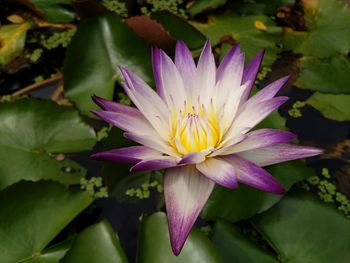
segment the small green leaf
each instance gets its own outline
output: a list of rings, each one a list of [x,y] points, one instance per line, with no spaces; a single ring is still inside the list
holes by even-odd
[[[270,253],[264,250],[256,244],[241,233],[237,227],[224,222],[219,221],[215,223],[213,231],[212,238],[211,238],[213,242],[226,262],[231,262],[233,258],[235,263],[251,263],[255,262],[260,263],[278,263],[277,259]]]
[[[64,227],[92,202],[91,197],[86,193],[79,191],[70,191],[64,186],[57,183],[40,181],[42,182],[22,182],[15,184],[0,192],[0,209],[1,213],[0,218],[0,248],[1,262],[18,262],[32,259],[39,255],[42,251]]]
[[[25,261],[21,261],[21,262],[26,263],[59,263],[59,262],[63,257],[69,249],[71,245],[71,240],[68,240],[63,242],[43,250],[42,252],[35,255],[30,259]]]
[[[300,60],[299,64],[300,70],[299,76],[295,84],[299,88],[315,90],[322,92],[336,94],[343,93],[350,94],[350,61],[347,57],[343,56],[334,56],[330,58],[319,59],[312,57],[304,57]]]
[[[21,24],[17,24],[0,26],[0,65],[6,65],[13,61],[16,57],[22,53],[25,45],[26,35],[31,26],[29,22],[25,22]]]
[[[226,3],[228,1],[226,0],[195,0],[193,4],[188,10],[188,12],[192,15],[196,15],[200,13],[209,9],[214,9]]]
[[[349,262],[350,254],[350,240],[349,236],[350,228],[350,221],[334,207],[321,202],[318,198],[309,193],[301,191],[296,191],[289,194],[277,205],[268,211],[254,219],[255,225],[265,238],[271,242],[279,255],[280,262],[297,263],[312,263],[316,262],[321,263],[327,263],[336,261],[338,263],[345,263]]]
[[[252,217],[254,215],[267,210],[279,201],[284,196],[264,192],[241,184],[236,190],[232,190],[218,186],[216,186],[214,190],[202,212],[202,217],[212,220],[219,219],[224,219],[231,222],[235,222]],[[293,184],[314,175],[314,173],[312,169],[306,167],[302,161],[291,161],[289,162],[273,165],[266,169],[283,185],[286,190],[289,190]]]
[[[176,39],[183,40],[187,44],[190,49],[194,50],[202,48],[206,40],[205,36],[199,31],[185,20],[184,19],[166,11],[159,11],[151,14],[151,18],[153,19],[163,26],[166,31],[170,33],[170,35]]]
[[[52,179],[67,184],[78,183],[80,178],[85,174],[85,169],[73,161],[67,158],[56,158],[56,155],[64,153],[71,153],[90,150],[96,142],[95,133],[93,129],[85,124],[74,109],[57,105],[51,101],[44,101],[33,99],[23,99],[13,102],[0,103],[0,148],[0,189],[12,184],[23,179],[35,181],[42,179]]]
[[[32,0],[28,1],[31,2],[35,7],[37,11],[41,12],[48,21],[54,23],[68,23],[74,20],[76,16],[75,14],[69,7],[71,1],[69,0]]]
[[[175,256],[171,250],[166,217],[164,213],[158,212],[143,220],[141,227],[141,231],[139,239],[139,245],[137,259],[137,263],[185,263],[221,263],[223,262],[217,251],[207,237],[197,229],[192,229],[191,233],[188,238],[182,251],[179,256]]]
[[[94,18],[81,23],[68,49],[64,66],[64,73],[65,93],[76,105],[83,113],[91,115],[89,110],[98,108],[90,97],[95,94],[107,99],[112,99],[116,81],[121,82],[121,77],[118,66],[122,66],[131,70],[148,83],[153,83],[150,62],[151,53],[147,44],[133,32],[134,31],[125,24],[116,16],[109,15],[104,17]]]
[[[193,25],[211,40],[213,45],[220,43],[224,37],[230,36],[237,42],[241,44],[241,48],[246,54],[246,59],[250,59],[257,53],[262,50],[266,50],[265,57],[263,63],[264,65],[271,64],[275,61],[280,50],[275,43],[279,42],[281,34],[281,28],[276,26],[272,20],[269,17],[261,15],[239,16],[230,12],[223,13],[225,14],[214,16],[209,16],[208,23],[204,23],[192,22]]]
[[[349,105],[350,101],[350,95],[339,94],[335,95],[331,94],[325,94],[316,92],[305,102],[318,110],[321,114],[327,118],[339,121],[350,121],[350,109]]]
[[[73,242],[71,247],[64,257],[60,262],[63,263],[75,263],[79,262],[90,263],[127,263],[128,261],[120,244],[117,236],[107,221],[103,221],[95,225],[89,227],[83,231],[77,236]]]

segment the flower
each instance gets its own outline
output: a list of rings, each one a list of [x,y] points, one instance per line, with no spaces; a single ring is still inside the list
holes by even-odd
[[[261,167],[281,162],[320,154],[321,150],[311,147],[301,146],[289,143],[296,138],[291,132],[272,129],[251,129],[286,101],[287,97],[282,96],[274,97],[287,80],[287,76],[272,83],[249,98],[249,94],[252,88],[263,57],[263,52],[258,53],[244,69],[244,54],[240,52],[239,45],[234,46],[226,55],[217,69],[209,40],[207,41],[196,65],[188,48],[182,41],[177,41],[174,63],[161,49],[152,48],[152,58],[154,75],[157,91],[152,90],[144,81],[127,69],[119,67],[125,81],[123,86],[125,91],[138,109],[96,97],[92,98],[104,111],[91,111],[96,115],[107,122],[124,130],[125,137],[142,145],[117,149],[94,154],[93,158],[133,163],[132,171],[166,169],[164,176],[164,190],[171,245],[175,255],[179,254],[195,221],[212,191],[215,183],[234,190],[239,182],[270,193],[281,194],[285,192],[280,183],[271,175]]]

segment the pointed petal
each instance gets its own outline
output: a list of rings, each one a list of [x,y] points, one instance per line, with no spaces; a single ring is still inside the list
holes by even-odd
[[[253,105],[257,103],[271,99],[275,96],[278,92],[288,81],[290,77],[289,76],[285,76],[285,77],[279,79],[273,82],[256,93],[253,97],[249,99],[246,106]]]
[[[208,158],[206,161],[196,165],[196,168],[204,175],[210,179],[223,186],[232,189],[237,188],[238,184],[235,170],[233,166],[229,163],[222,159],[216,158]]]
[[[194,60],[190,51],[184,42],[180,40],[178,40],[176,44],[175,59],[175,64],[183,80],[184,85],[185,89],[192,89],[194,86],[194,77],[196,73],[196,66],[194,62]]]
[[[246,83],[249,79],[251,81],[250,84],[245,91],[245,92],[242,99],[243,102],[247,100],[251,91],[251,90],[253,87],[259,70],[264,56],[265,51],[261,51],[252,59],[244,70],[244,71],[242,79],[242,84]]]
[[[304,146],[285,143],[281,143],[274,145],[270,146],[252,150],[238,153],[240,154],[238,155],[254,163],[259,166],[265,166],[277,163],[303,158],[310,157],[322,154],[323,152],[321,149],[313,147]]]
[[[164,190],[166,207],[168,218],[169,232],[173,251],[175,255],[179,254],[189,234],[191,229],[214,187],[214,182],[199,173],[194,166],[180,166],[182,167],[171,168],[167,170],[164,176]]]
[[[107,111],[101,111],[91,110],[92,113],[101,119],[125,131],[135,131],[133,130],[147,132],[151,134],[156,134],[156,132],[147,120],[142,115],[136,116],[138,115],[131,115],[123,114],[115,112]]]
[[[124,137],[128,139],[156,150],[163,153],[167,154],[171,156],[177,157],[178,155],[174,149],[166,142],[160,139],[156,136],[153,136],[149,134],[145,133],[136,133],[136,131],[134,132],[126,132],[124,133]]]
[[[278,194],[284,194],[285,191],[282,185],[271,175],[265,170],[255,164],[248,161],[236,155],[232,155],[224,158],[233,165],[234,166],[237,174],[237,178],[239,182],[264,191],[273,193]]]
[[[92,98],[95,103],[100,106],[103,110],[108,111],[120,113],[130,115],[135,115],[139,117],[143,116],[141,112],[137,109],[133,107],[131,107],[112,101],[104,99],[100,97],[94,95]]]
[[[196,86],[198,90],[194,91],[193,98],[196,101],[199,96],[201,101],[204,105],[208,105],[214,91],[216,80],[216,69],[215,60],[212,52],[211,45],[208,39],[203,48],[202,52],[198,61],[197,67]]]
[[[161,50],[155,47],[154,47],[152,53],[153,61],[153,69],[156,82],[157,90],[160,95],[167,104],[169,106],[175,107],[176,109],[180,109],[186,99],[186,95],[184,87],[183,81],[177,68],[169,56]]]
[[[226,147],[225,151],[221,151],[221,155],[226,155],[244,151],[255,149],[268,146],[275,144],[288,142],[296,139],[296,136],[292,133],[288,131],[279,130],[273,129],[259,129],[246,134],[244,139],[238,143]]]
[[[237,58],[240,53],[240,45],[238,44],[236,44],[229,50],[222,60],[217,70],[216,75],[216,81],[220,81],[218,80],[221,79],[223,74],[226,70],[226,69],[231,62]]]
[[[137,76],[130,71],[124,68],[120,67],[121,72],[124,78],[125,82],[123,86],[125,91],[137,107],[152,125],[163,138],[168,137],[167,131],[170,113],[166,105],[160,97],[142,80]]]
[[[158,170],[172,167],[177,166],[177,162],[175,158],[170,156],[159,156],[154,158],[146,160],[143,160],[134,165],[134,166],[129,170],[134,172],[143,171],[147,171]]]
[[[153,149],[143,146],[133,146],[129,147],[121,148],[103,152],[96,153],[91,156],[93,158],[99,160],[106,160],[116,162],[134,163],[139,162],[142,160],[147,159],[153,158],[157,156],[162,156],[162,153]]]
[[[244,127],[250,129],[254,127],[271,113],[284,103],[284,102],[288,100],[288,97],[282,97],[282,96],[263,101],[254,105],[251,104],[243,109],[239,114],[233,122],[230,128],[225,135],[224,140],[228,142],[233,138],[238,135],[238,131]],[[223,146],[228,146],[227,144]]]
[[[216,90],[216,102],[220,107],[226,103],[226,107],[234,107],[231,105],[239,105],[241,101],[242,96],[249,85],[250,85],[251,81],[248,84],[247,82],[242,85],[241,86],[244,66],[244,54],[241,53],[234,56],[232,60],[227,63],[226,67],[222,72],[220,78],[218,78],[218,86]],[[231,115],[231,118],[235,117]]]
[[[180,160],[179,164],[194,164],[202,162],[205,160],[205,154],[201,152],[194,152],[186,155]]]

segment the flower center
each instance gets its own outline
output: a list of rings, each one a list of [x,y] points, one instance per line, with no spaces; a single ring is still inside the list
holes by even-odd
[[[178,114],[174,113],[173,116],[172,127],[172,131],[169,142],[180,154],[185,155],[192,152],[197,152],[208,149],[215,148],[220,140],[220,135],[218,122],[215,114],[212,109],[209,113],[205,109],[203,105],[198,109],[192,107],[188,108],[184,114],[181,110]]]

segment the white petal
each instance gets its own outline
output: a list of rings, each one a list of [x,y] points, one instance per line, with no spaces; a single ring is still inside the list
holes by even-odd
[[[189,234],[191,229],[214,187],[214,182],[199,173],[194,166],[181,166],[183,167],[171,168],[167,170],[164,176],[164,189],[166,208],[168,216],[169,232],[173,251],[177,255],[179,254]]]

